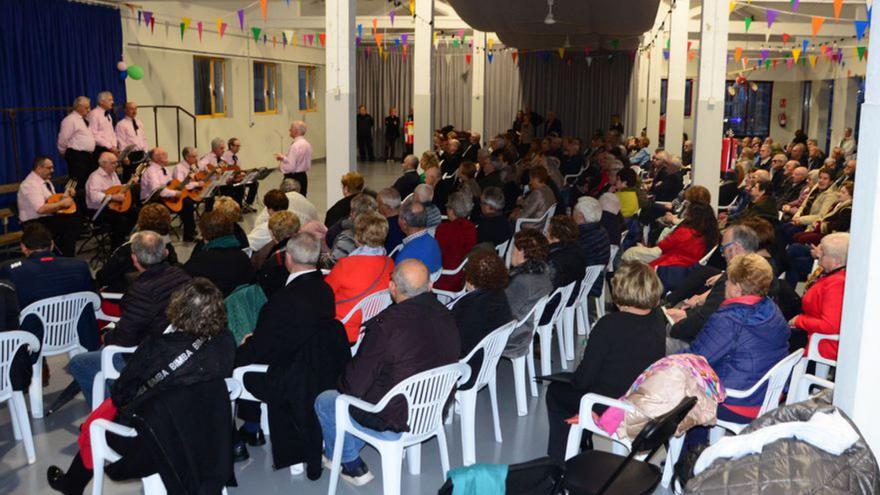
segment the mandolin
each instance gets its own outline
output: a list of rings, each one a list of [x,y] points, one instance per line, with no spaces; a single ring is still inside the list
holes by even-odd
[[[107,196],[118,194],[123,194],[125,199],[121,202],[110,201],[107,208],[120,213],[125,213],[130,209],[133,201],[131,190],[134,185],[136,180],[142,173],[145,169],[148,163],[142,163],[136,170],[129,181],[125,184],[122,184],[110,187],[105,192]]]
[[[65,192],[54,194],[47,198],[46,203],[55,203],[61,201],[66,196],[74,197],[74,194],[71,191],[75,190],[77,183],[75,180],[70,180],[65,186]],[[55,214],[74,214],[77,210],[75,201],[71,206],[65,209],[56,211]],[[71,192],[69,195],[68,192]]]

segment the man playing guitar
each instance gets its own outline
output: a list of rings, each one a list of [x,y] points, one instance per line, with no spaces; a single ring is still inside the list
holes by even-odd
[[[121,204],[127,199],[125,193],[120,192],[108,195],[107,191],[114,187],[122,185],[116,171],[118,161],[116,156],[111,152],[102,152],[98,159],[99,168],[90,174],[86,184],[86,207],[93,216],[95,211],[102,209],[96,220],[110,226],[111,251],[125,242],[133,227],[136,219],[136,209],[130,209],[126,212],[118,212],[105,206],[105,202]],[[132,180],[137,181],[136,176]]]
[[[167,152],[161,148],[157,147],[150,152],[150,164],[143,173],[141,179],[141,201],[145,203],[152,199],[178,199],[187,192],[166,187],[171,183],[171,177],[166,169],[168,162]],[[194,209],[192,201],[187,198],[183,202],[183,206],[179,213],[183,224],[184,231],[183,240],[188,243],[194,241],[195,233]],[[187,149],[184,149],[184,156],[186,156]],[[181,164],[177,164],[179,169]]]
[[[67,190],[56,200],[53,196],[57,198],[54,186],[51,180],[54,170],[54,165],[51,159],[46,156],[38,156],[33,162],[33,169],[21,183],[17,196],[17,202],[20,222],[24,225],[31,222],[38,222],[43,224],[50,232],[55,240],[55,244],[63,256],[75,257],[75,246],[79,233],[81,225],[78,218],[72,214],[65,214],[65,212],[75,212],[75,204],[73,198],[73,191]]]

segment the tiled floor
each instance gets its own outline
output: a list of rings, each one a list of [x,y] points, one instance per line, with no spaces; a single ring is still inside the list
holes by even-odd
[[[79,425],[89,411],[81,396],[50,417],[31,421],[36,445],[37,463],[27,466],[22,444],[13,441],[8,409],[0,405],[0,494],[47,494],[54,493],[46,484],[45,473],[49,465],[56,464],[66,468],[77,449],[75,441]],[[546,450],[547,428],[543,388],[539,385],[539,398],[529,397],[529,414],[524,417],[516,416],[510,361],[502,360],[498,374],[501,426],[504,442],[496,443],[492,434],[491,411],[486,390],[481,393],[477,406],[477,458],[479,462],[500,463],[515,463],[541,457]],[[306,495],[327,493],[328,475],[326,469],[320,481],[310,482],[304,476],[292,477],[287,470],[273,471],[270,447],[266,446],[250,449],[251,459],[235,466],[240,488],[229,489],[230,494],[247,494],[294,493]],[[423,446],[421,475],[410,475],[405,468],[401,486],[404,494],[434,494],[443,482],[435,439]],[[382,478],[379,455],[369,447],[364,452],[364,458],[376,476],[376,481],[357,489],[341,481],[338,494],[382,494]],[[360,165],[359,169],[366,175],[368,188],[376,190],[389,185],[398,174],[397,165],[374,163]],[[68,361],[65,355],[48,359],[52,372],[51,384],[45,391],[45,404],[50,404],[61,389],[69,383],[69,376],[62,370]],[[326,209],[325,179],[322,164],[316,164],[310,176],[310,198],[322,212]],[[461,446],[459,421],[446,428],[452,467],[461,466]],[[105,494],[135,494],[141,491],[140,483],[114,483],[107,480]],[[262,185],[261,190],[266,191],[280,180],[274,173]],[[608,443],[597,440],[597,448],[608,450]],[[578,349],[583,347],[582,337],[578,342]],[[246,223],[253,222],[251,214]],[[668,493],[661,489],[656,493]]]

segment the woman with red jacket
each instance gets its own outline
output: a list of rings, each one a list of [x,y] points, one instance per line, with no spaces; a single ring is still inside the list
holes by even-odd
[[[823,273],[807,290],[802,299],[802,314],[796,316],[790,320],[790,325],[794,328],[791,340],[791,348],[808,348],[806,344],[813,334],[824,334],[839,335],[841,321],[849,237],[849,233],[834,233],[823,237],[817,249],[817,260]],[[838,341],[826,341],[819,344],[819,353],[823,358],[837,360]]]
[[[699,262],[709,249],[717,244],[719,237],[718,222],[710,205],[699,203],[693,203],[686,210],[684,220],[668,236],[658,243],[657,247],[661,249],[662,253],[658,258],[650,262],[651,266],[655,268],[667,266],[680,267],[689,267]]]
[[[336,305],[336,318],[341,320],[364,298],[374,293],[388,288],[394,266],[393,260],[386,256],[384,245],[388,230],[388,223],[384,216],[373,210],[359,215],[355,220],[354,229],[356,243],[358,247],[347,256],[339,260],[324,280],[333,289]],[[360,314],[355,314],[345,325],[347,335],[350,343],[355,343],[358,338],[362,321]]]
[[[459,191],[450,195],[447,201],[446,210],[449,221],[441,223],[436,229],[435,238],[439,245],[442,258],[442,268],[448,270],[454,270],[461,264],[476,244],[477,234],[475,225],[468,219],[473,207],[472,197],[467,193]],[[464,275],[463,271],[455,275],[443,275],[433,285],[433,289],[448,291],[460,291],[464,285]]]

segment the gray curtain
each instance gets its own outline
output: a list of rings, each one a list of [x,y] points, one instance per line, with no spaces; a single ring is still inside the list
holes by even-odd
[[[607,129],[613,114],[625,115],[627,97],[630,91],[630,78],[634,64],[627,53],[619,52],[610,58],[607,54],[594,54],[590,64],[582,53],[566,55],[566,59],[560,59],[556,52],[538,52],[520,53],[515,65],[509,51],[496,52],[492,63],[487,63],[486,116],[486,134],[491,135],[503,132],[510,128],[517,111],[527,104],[531,104],[533,110],[545,116],[548,111],[555,111],[562,124],[563,134],[587,138],[597,129]],[[570,56],[572,65],[567,64]]]
[[[548,111],[556,111],[562,123],[564,134],[586,138],[596,129],[607,129],[612,114],[618,113],[624,117],[633,64],[628,54],[621,52],[609,58],[607,54],[592,55],[592,63],[588,64],[582,54],[571,54],[571,66],[554,52],[549,57],[540,52],[521,53],[515,65],[509,51],[494,51],[492,62],[486,62],[485,121],[484,139],[509,129],[517,111],[528,103],[537,112],[543,115]],[[384,118],[392,105],[398,108],[402,126],[412,104],[413,64],[412,50],[404,61],[400,49],[380,58],[375,46],[371,46],[369,57],[363,45],[357,51],[356,90],[358,105],[364,104],[375,121],[374,145],[378,157],[384,144]],[[434,52],[433,64],[434,76],[432,87],[433,129],[452,124],[459,129],[469,129],[471,106],[471,66],[465,60],[470,48],[441,47]]]
[[[406,117],[412,107],[413,95],[413,57],[411,49],[404,60],[401,49],[388,51],[388,56],[380,57],[375,46],[371,46],[369,56],[365,47],[359,47],[357,51],[356,84],[357,105],[364,104],[375,120],[374,146],[377,156],[381,156],[384,145],[384,119],[392,106],[396,107],[401,118],[401,127],[405,124]],[[433,117],[432,128],[439,128],[450,124],[465,130],[470,126],[471,96],[471,66],[467,63],[466,56],[471,49],[463,48],[442,47],[434,53],[433,62],[434,79],[432,85],[432,105]],[[403,138],[403,129],[401,129],[401,142]]]

